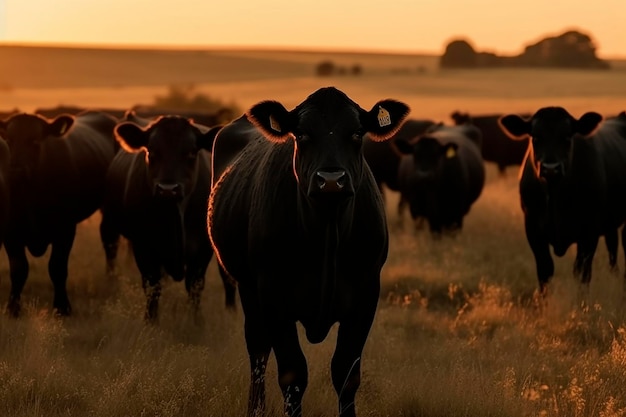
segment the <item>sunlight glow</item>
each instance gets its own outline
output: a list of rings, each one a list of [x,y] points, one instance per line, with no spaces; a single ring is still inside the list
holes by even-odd
[[[587,0],[557,1],[529,0],[525,2],[510,2],[498,0],[426,0],[418,2],[403,0],[385,3],[369,0],[286,0],[210,2],[203,0],[180,0],[174,3],[166,0],[94,0],[89,2],[82,0],[0,0],[0,19],[6,8],[6,26],[0,25],[0,39],[8,42],[159,46],[178,47],[190,46],[201,47],[228,46],[335,49],[440,53],[451,38],[467,37],[477,49],[512,54],[521,52],[523,46],[548,34],[558,34],[569,28],[577,28],[590,33],[597,44],[599,55],[605,57],[626,56],[626,28],[619,13],[611,13],[622,0],[599,0],[593,3]]]

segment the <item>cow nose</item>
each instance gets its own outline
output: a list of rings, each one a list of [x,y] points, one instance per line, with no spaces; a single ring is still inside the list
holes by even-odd
[[[173,184],[169,184],[157,183],[155,187],[155,191],[156,196],[163,198],[174,199],[178,199],[182,198],[182,185],[177,183]]]
[[[342,170],[338,171],[334,171],[330,172],[324,171],[317,171],[315,177],[316,181],[319,191],[324,192],[338,192],[342,191],[345,185],[347,177],[345,171]]]
[[[556,177],[564,175],[564,168],[563,164],[559,162],[549,163],[542,162],[540,168],[540,175],[543,177]]]

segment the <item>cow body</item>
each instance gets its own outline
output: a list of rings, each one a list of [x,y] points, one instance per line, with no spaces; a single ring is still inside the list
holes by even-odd
[[[598,126],[602,118],[598,113],[589,112],[577,120],[560,107],[541,108],[529,121],[513,115],[503,117],[501,123],[515,138],[528,134],[532,137],[522,169],[519,188],[522,208],[524,210],[526,235],[536,260],[540,290],[544,291],[554,272],[554,266],[550,252],[550,245],[557,256],[563,256],[572,244],[577,243],[577,254],[574,267],[575,275],[582,275],[582,282],[588,284],[591,278],[591,266],[600,235],[607,237],[607,246],[617,246],[617,231],[626,219],[626,116],[608,120]],[[616,257],[615,253],[610,261],[615,267]],[[615,242],[609,243],[612,238]]]
[[[462,228],[463,219],[482,192],[485,180],[485,170],[480,151],[480,133],[474,126],[448,126],[438,125],[419,137],[411,143],[399,139],[396,144],[405,154],[399,170],[400,186],[403,199],[409,202],[410,212],[414,219],[422,217],[428,221],[431,232],[438,234],[444,231],[454,231]]]
[[[451,116],[456,125],[461,125],[468,124],[476,127],[482,132],[482,145],[481,150],[482,156],[485,161],[492,162],[496,164],[501,175],[504,175],[508,166],[517,166],[521,165],[527,150],[527,143],[523,140],[513,140],[503,131],[498,122],[502,115],[500,114],[476,115],[470,115],[466,113],[454,112]],[[522,117],[530,117],[530,115],[522,115]]]
[[[388,239],[383,203],[372,174],[362,154],[362,135],[369,130],[379,140],[384,140],[394,133],[408,111],[404,104],[390,100],[382,101],[367,113],[343,93],[331,87],[317,91],[289,113],[280,103],[270,101],[257,104],[248,113],[248,118],[240,118],[224,128],[214,144],[213,163],[222,172],[211,192],[208,218],[209,234],[221,264],[237,282],[245,315],[245,333],[251,367],[251,382],[248,415],[257,415],[264,407],[264,371],[271,349],[275,351],[279,372],[279,381],[285,400],[285,415],[301,416],[301,399],[307,384],[306,362],[298,341],[295,322],[300,321],[306,329],[307,338],[314,344],[323,341],[333,324],[339,322],[337,348],[332,361],[332,381],[339,397],[339,409],[342,416],[354,416],[354,397],[360,381],[360,356],[372,322],[378,301],[380,272],[387,255]],[[239,144],[247,143],[242,150],[227,146],[222,159],[220,141],[237,136],[237,130],[240,134]]]
[[[6,237],[6,248],[10,263],[11,289],[8,310],[12,315],[18,315],[20,310],[20,296],[28,275],[28,263],[25,253],[26,247],[33,256],[41,257],[50,244],[52,248],[48,268],[55,292],[53,306],[57,314],[66,315],[72,311],[66,292],[66,283],[68,272],[68,259],[76,231],[76,224],[88,218],[101,206],[104,189],[104,179],[108,166],[114,155],[115,149],[113,130],[116,122],[111,116],[97,112],[87,112],[76,116],[59,116],[53,122],[33,114],[20,114],[12,116],[0,125],[1,135],[6,137],[11,151],[9,180],[10,186],[10,219]]]
[[[195,313],[199,314],[199,302],[207,267],[214,253],[206,232],[206,213],[211,181],[210,152],[214,136],[219,127],[211,129],[194,124],[185,117],[167,116],[153,121],[133,118],[134,122],[126,122],[117,126],[118,140],[125,145],[115,157],[108,171],[106,193],[103,211],[102,233],[105,243],[110,272],[114,269],[119,237],[124,236],[131,243],[136,263],[141,274],[147,301],[145,318],[152,321],[158,317],[158,302],[161,290],[160,280],[163,271],[177,281],[184,280]],[[226,286],[226,304],[233,308],[235,288],[228,280]]]

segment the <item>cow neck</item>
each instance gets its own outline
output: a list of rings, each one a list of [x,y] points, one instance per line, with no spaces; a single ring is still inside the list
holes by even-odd
[[[321,255],[322,259],[317,260],[321,266],[320,287],[319,286],[320,308],[315,327],[321,331],[328,328],[332,323],[332,310],[334,302],[338,275],[338,261],[342,244],[348,239],[351,230],[355,198],[351,197],[337,204],[317,205],[302,192],[299,192],[298,210],[299,224],[299,231],[301,238],[307,241],[315,249],[313,257]]]

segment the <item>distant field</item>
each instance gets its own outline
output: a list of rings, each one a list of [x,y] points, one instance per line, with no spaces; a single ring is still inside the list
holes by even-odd
[[[399,219],[396,214],[397,194],[388,193],[387,208],[391,236],[389,259],[382,272],[382,290],[376,319],[364,353],[362,384],[356,400],[360,417],[626,417],[626,325],[625,258],[619,251],[620,274],[610,273],[604,241],[598,246],[589,297],[583,299],[571,274],[575,248],[555,260],[556,273],[544,304],[533,298],[537,283],[533,258],[525,237],[517,187],[517,168],[508,168],[506,179],[498,176],[495,167],[487,163],[487,185],[465,221],[463,232],[455,238],[434,240],[424,231],[415,231],[409,217]],[[47,275],[48,254],[31,262],[31,273],[23,293],[24,316],[17,321],[0,314],[0,416],[11,417],[242,416],[245,412],[250,371],[244,343],[242,307],[233,315],[223,310],[224,296],[214,260],[211,264],[201,305],[207,323],[198,327],[189,320],[184,285],[167,280],[161,300],[161,320],[157,327],[146,326],[141,319],[145,301],[137,269],[121,250],[121,276],[115,280],[106,279],[104,255],[98,236],[98,214],[79,226],[69,266],[68,292],[76,315],[63,321],[51,318],[52,287]],[[62,103],[87,106],[120,107],[149,102],[173,83],[194,83],[199,90],[246,107],[262,99],[278,99],[290,108],[320,86],[336,85],[368,109],[380,98],[392,97],[408,101],[415,116],[445,120],[455,108],[475,112],[531,111],[545,105],[563,105],[577,116],[590,109],[609,115],[626,109],[626,67],[610,71],[531,70],[438,71],[435,58],[388,55],[244,51],[181,52],[89,51],[64,51],[64,60],[48,51],[45,69],[31,56],[30,67],[7,60],[7,49],[0,47],[0,58],[5,68],[0,73],[0,109],[19,107],[25,110]],[[336,415],[336,397],[330,381],[329,366],[337,333],[334,328],[326,341],[313,346],[300,337],[308,360],[310,379],[303,406],[307,416]],[[363,76],[314,77],[314,64],[327,57],[342,65],[363,64]],[[280,415],[281,401],[273,356],[268,367],[268,417]],[[0,309],[5,308],[9,290],[8,262],[4,250],[0,254]]]
[[[0,62],[4,63],[0,77],[0,109],[19,108],[28,112],[39,106],[78,105],[93,107],[124,107],[151,103],[156,95],[165,93],[169,85],[193,84],[197,90],[229,102],[237,102],[243,109],[267,97],[280,100],[287,106],[295,106],[307,95],[321,86],[332,85],[339,87],[365,107],[371,105],[381,97],[392,97],[404,100],[412,106],[414,117],[429,117],[446,121],[451,111],[458,109],[475,112],[527,112],[544,105],[564,105],[574,114],[593,109],[605,114],[615,113],[626,108],[626,62],[615,62],[616,69],[608,71],[521,69],[461,70],[438,70],[438,57],[409,55],[321,52],[222,50],[202,51],[158,51],[67,49],[0,47]],[[319,77],[315,75],[315,64],[328,59],[341,66],[362,65],[362,76],[343,76]]]

